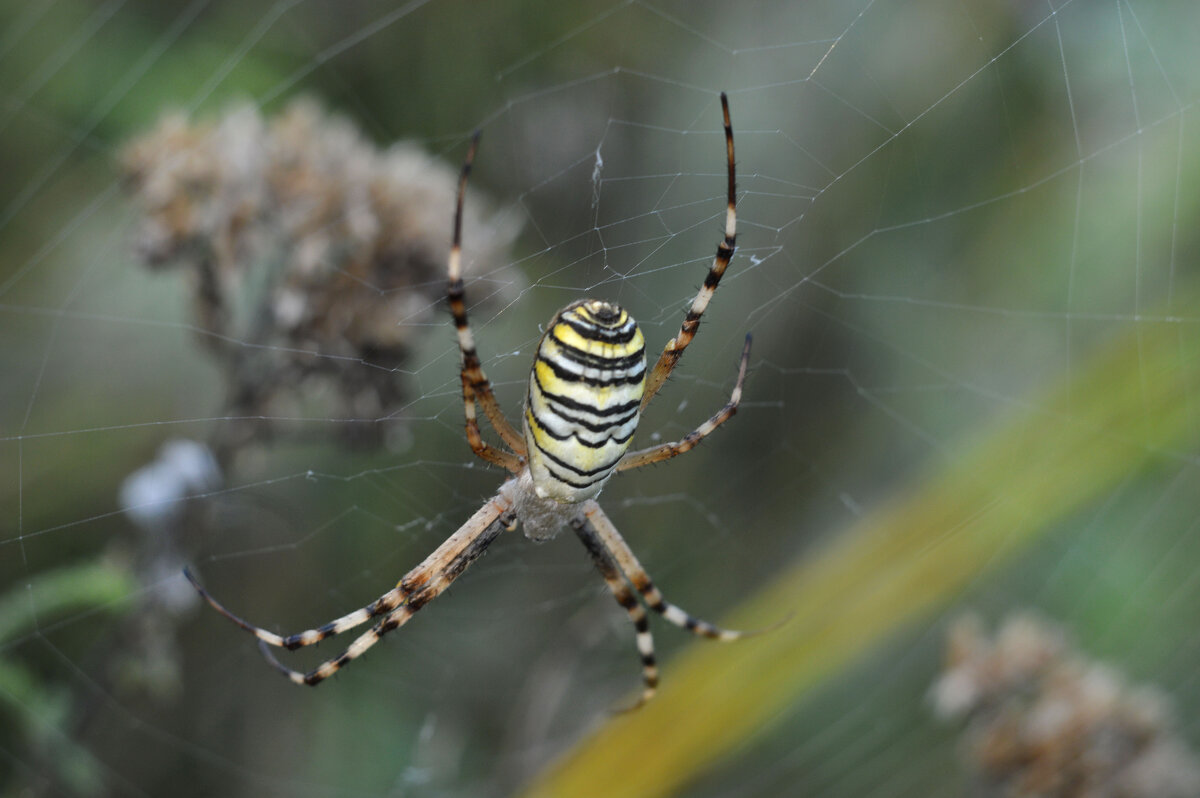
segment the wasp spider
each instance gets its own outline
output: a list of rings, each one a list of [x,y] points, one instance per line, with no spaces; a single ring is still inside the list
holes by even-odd
[[[539,344],[529,380],[522,435],[504,417],[481,365],[467,316],[461,266],[462,201],[479,136],[473,138],[460,178],[448,270],[448,300],[461,352],[461,379],[467,439],[475,455],[511,473],[496,495],[392,589],[368,605],[327,624],[288,637],[272,633],[240,619],[212,598],[186,570],[185,574],[206,601],[220,613],[257,637],[268,661],[296,684],[316,685],[364,653],[384,635],[404,624],[421,608],[442,593],[503,532],[521,524],[528,538],[544,541],[569,524],[582,541],[615,599],[626,611],[635,628],[644,684],[640,704],[654,695],[659,673],[644,605],[673,624],[701,636],[728,642],[745,633],[716,627],[667,602],[595,499],[612,474],[662,461],[689,451],[737,411],[751,347],[747,334],[734,388],[726,406],[682,439],[631,452],[626,451],[644,409],[661,388],[696,333],[703,314],[733,256],[736,230],[734,145],[727,98],[721,94],[728,175],[725,235],[717,247],[715,259],[676,336],[667,343],[653,369],[647,374],[643,334],[627,312],[615,304],[591,298],[574,302],[555,314]],[[308,646],[371,621],[379,619],[338,656],[305,673],[286,668],[270,652],[268,645],[291,650]],[[482,440],[477,416],[478,404],[508,449],[496,448]]]

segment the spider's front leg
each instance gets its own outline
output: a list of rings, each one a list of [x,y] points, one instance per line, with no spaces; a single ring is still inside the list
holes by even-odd
[[[230,611],[219,602],[200,584],[189,568],[183,568],[184,575],[203,600],[218,612],[241,628],[251,633],[263,644],[292,650],[316,644],[326,639],[362,625],[372,618],[389,612],[400,605],[407,592],[399,585],[381,596],[369,605],[318,627],[287,636],[282,636],[253,625]]]
[[[407,573],[396,588],[405,594],[404,601],[370,629],[352,642],[345,652],[320,664],[306,673],[291,669],[279,662],[266,646],[260,645],[264,655],[273,666],[296,684],[316,685],[362,655],[385,635],[407,623],[417,611],[439,596],[482,554],[501,532],[514,529],[517,519],[511,503],[501,496],[495,496],[419,565]]]
[[[642,664],[643,680],[643,691],[637,702],[631,709],[635,709],[654,697],[657,690],[659,676],[653,640],[645,610],[636,599],[611,552],[606,548],[585,516],[581,515],[571,520],[572,526],[588,551],[614,598],[626,611],[635,628],[637,646]]]
[[[295,635],[281,636],[248,623],[226,609],[202,588],[190,572],[185,569],[185,575],[205,600],[220,613],[256,637],[267,661],[296,684],[316,685],[362,655],[387,633],[403,625],[422,607],[437,597],[480,556],[500,533],[515,528],[517,518],[512,503],[501,494],[490,500],[420,564],[406,574],[397,586],[371,604],[330,623]],[[271,652],[269,646],[293,649],[310,645],[360,625],[382,614],[382,619],[352,642],[345,652],[322,663],[307,673],[293,670],[279,662]]]
[[[667,601],[615,526],[595,501],[585,504],[583,517],[590,528],[590,532],[616,562],[624,575],[641,596],[647,607],[660,615],[673,625],[699,636],[726,642],[757,634],[764,630],[754,630],[748,631],[723,628],[691,615],[678,606]]]
[[[590,500],[582,505],[582,511],[571,520],[571,525],[588,551],[615,599],[626,611],[635,628],[638,649],[642,664],[644,686],[641,696],[634,709],[650,699],[656,694],[659,677],[653,642],[646,613],[631,590],[630,585],[638,591],[646,605],[669,622],[696,635],[725,642],[731,641],[752,633],[722,628],[693,616],[665,599],[622,537],[595,500]]]

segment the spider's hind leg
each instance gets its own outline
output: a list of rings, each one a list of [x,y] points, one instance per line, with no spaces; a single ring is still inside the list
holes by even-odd
[[[473,138],[460,175],[457,195],[452,244],[447,263],[447,298],[454,324],[461,355],[461,376],[467,437],[474,454],[515,474],[520,469],[519,457],[525,453],[524,440],[503,415],[487,377],[483,370],[467,315],[461,253],[463,212],[466,187],[479,139],[478,131]],[[482,438],[476,415],[476,400],[504,442],[512,451],[508,452],[489,446]]]
[[[733,257],[736,245],[736,169],[733,133],[727,97],[723,91],[720,96],[723,118],[726,149],[727,183],[727,203],[724,236],[718,244],[713,263],[688,311],[677,335],[668,341],[647,380],[641,403],[642,411],[663,386],[697,332],[703,315]]]

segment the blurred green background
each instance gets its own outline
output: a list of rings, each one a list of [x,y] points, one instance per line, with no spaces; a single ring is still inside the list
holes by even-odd
[[[966,777],[955,759],[957,732],[932,718],[926,695],[940,668],[946,624],[968,607],[991,621],[1030,607],[1063,624],[1082,649],[1170,696],[1184,742],[1200,747],[1200,608],[1198,336],[1200,7],[1190,3],[855,2],[393,3],[74,2],[0,5],[0,791],[18,795],[508,795],[577,767],[588,783],[557,794],[731,796],[963,795]],[[208,439],[225,422],[223,373],[199,343],[184,274],[144,270],[130,245],[139,212],[120,181],[120,150],[172,109],[204,120],[248,100],[269,117],[304,96],[352,120],[377,145],[411,139],[455,167],[474,127],[485,131],[471,190],[521,219],[510,296],[477,307],[473,318],[486,367],[514,419],[540,326],[563,304],[588,293],[618,300],[641,322],[652,351],[672,336],[709,263],[723,220],[719,90],[729,91],[739,162],[739,250],[694,344],[639,430],[641,442],[681,437],[726,401],[745,332],[756,336],[743,411],[688,457],[610,482],[602,503],[669,598],[701,616],[762,625],[792,614],[794,622],[758,641],[718,648],[658,623],[665,702],[629,719],[610,716],[638,686],[631,630],[570,533],[542,547],[508,534],[452,590],[351,669],[317,690],[296,689],[266,667],[248,637],[194,602],[176,567],[189,562],[227,606],[269,629],[297,632],[369,602],[449,535],[501,482],[462,442],[455,344],[449,323],[417,324],[413,356],[395,375],[409,399],[386,418],[388,448],[346,448],[336,434],[344,422],[319,411],[276,420],[277,436],[234,461],[220,486],[188,502],[188,524],[147,536],[120,511],[119,486],[172,438]],[[656,753],[711,706],[742,707],[742,719],[656,771]],[[728,658],[721,680],[700,686],[683,678],[688,657]],[[912,573],[924,575],[861,617],[853,612]],[[818,622],[851,642],[799,647]],[[642,761],[605,760],[604,743],[615,735]],[[857,543],[887,556],[837,559]]]

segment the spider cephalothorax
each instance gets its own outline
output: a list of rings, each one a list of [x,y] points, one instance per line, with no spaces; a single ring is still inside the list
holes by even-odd
[[[367,606],[315,629],[284,637],[247,623],[221,606],[185,571],[192,584],[214,608],[257,637],[270,662],[296,684],[317,684],[365,652],[385,634],[407,622],[420,608],[439,595],[504,531],[521,524],[529,538],[543,541],[568,525],[577,533],[612,593],[635,626],[643,673],[642,702],[654,695],[659,676],[644,605],[675,625],[707,638],[732,641],[744,633],[719,628],[695,618],[666,601],[596,500],[605,482],[616,473],[669,459],[690,450],[737,411],[750,352],[750,336],[745,337],[736,383],[727,405],[682,439],[633,452],[627,451],[643,410],[665,382],[698,329],[701,318],[734,254],[736,229],[734,145],[727,98],[721,94],[728,179],[725,233],[712,265],[676,336],[667,342],[653,369],[647,374],[643,334],[627,312],[613,303],[592,299],[576,301],[555,315],[539,343],[526,397],[523,434],[518,433],[502,414],[479,359],[467,317],[461,259],[463,196],[479,137],[473,139],[460,179],[448,272],[447,295],[462,357],[461,378],[467,441],[477,456],[510,472],[497,494],[392,589]],[[380,619],[342,654],[305,673],[289,669],[272,656],[267,646],[293,649],[310,645],[375,619]],[[508,450],[484,442],[476,415],[480,406]]]

